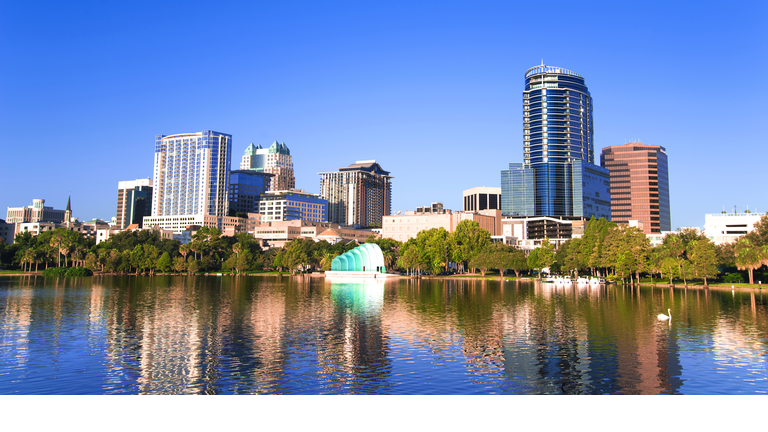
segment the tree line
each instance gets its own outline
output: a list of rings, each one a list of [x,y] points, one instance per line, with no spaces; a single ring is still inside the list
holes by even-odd
[[[460,222],[454,232],[439,228],[421,231],[415,237],[405,242],[371,236],[366,240],[380,246],[388,270],[401,271],[409,275],[478,272],[483,276],[490,270],[497,270],[501,278],[510,270],[518,277],[525,272],[541,276],[542,270],[576,276],[584,274],[637,283],[642,275],[667,280],[681,279],[685,283],[692,279],[709,280],[722,274],[736,283],[741,276],[736,269],[746,271],[750,284],[754,283],[754,273],[768,262],[768,217],[763,217],[751,232],[733,243],[717,246],[695,229],[684,229],[667,235],[660,246],[652,247],[646,235],[640,229],[593,218],[589,221],[582,236],[568,240],[557,248],[546,238],[537,249],[527,251],[491,241],[491,235],[476,222],[467,220]],[[96,245],[94,239],[85,239],[80,233],[60,228],[34,236],[27,232],[18,234],[13,245],[0,244],[0,265],[17,267],[25,271],[36,271],[41,268],[78,266],[101,272],[146,274],[174,272],[179,273],[217,272],[238,273],[275,269],[294,273],[310,269],[330,270],[332,259],[358,246],[355,242],[331,244],[325,241],[316,242],[308,238],[296,238],[280,248],[262,249],[258,240],[247,234],[224,237],[218,229],[203,227],[193,235],[191,242],[182,245],[178,240],[162,239],[155,230],[123,231]]]

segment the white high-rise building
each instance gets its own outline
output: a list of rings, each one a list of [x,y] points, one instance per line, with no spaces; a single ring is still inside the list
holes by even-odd
[[[152,215],[144,218],[144,227],[157,226],[179,232],[187,225],[195,224],[223,229],[225,224],[223,219],[228,215],[228,201],[227,197],[231,159],[232,139],[231,135],[208,130],[203,132],[169,135],[160,135],[156,137],[154,164],[154,183],[152,199]]]

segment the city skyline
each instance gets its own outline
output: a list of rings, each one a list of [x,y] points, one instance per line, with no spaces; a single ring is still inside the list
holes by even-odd
[[[759,128],[766,83],[735,78],[734,68],[761,69],[766,61],[759,53],[765,4],[752,2],[747,17],[736,10],[700,6],[695,9],[661,3],[606,11],[597,4],[568,10],[573,19],[563,23],[563,32],[543,30],[527,20],[517,5],[502,3],[356,5],[307,5],[299,10],[281,5],[140,5],[119,14],[113,5],[49,5],[42,10],[4,1],[0,15],[0,35],[6,43],[0,46],[0,122],[4,126],[2,183],[0,207],[25,207],[38,197],[54,208],[63,208],[71,191],[76,216],[83,220],[114,217],[114,188],[120,180],[152,177],[152,140],[156,134],[215,130],[231,134],[234,155],[241,155],[250,142],[265,145],[279,139],[293,150],[297,188],[319,194],[319,172],[327,172],[356,160],[376,160],[395,176],[391,210],[412,210],[426,202],[444,202],[446,208],[461,209],[462,191],[477,186],[499,187],[499,173],[511,162],[521,162],[522,112],[520,89],[525,70],[541,62],[571,69],[586,77],[594,100],[594,151],[635,141],[668,149],[672,227],[704,226],[704,214],[734,208],[764,211],[759,154],[766,141]],[[185,23],[202,14],[228,24],[222,33],[183,32]],[[587,49],[573,50],[562,46],[562,33],[578,31]],[[200,91],[221,96],[222,103],[198,102]],[[217,69],[216,60],[193,61],[206,51],[212,51],[225,67]],[[169,58],[189,58],[187,67],[163,63]],[[581,28],[577,22],[593,23],[595,28]]]

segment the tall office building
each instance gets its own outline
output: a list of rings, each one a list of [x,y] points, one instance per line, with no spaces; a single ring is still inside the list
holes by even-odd
[[[116,212],[116,228],[123,229],[132,224],[136,224],[140,227],[143,227],[143,216],[151,216],[151,209],[153,189],[153,180],[150,178],[146,179],[139,179],[132,181],[120,181],[118,185],[117,214]]]
[[[671,230],[671,220],[669,190],[668,163],[666,151],[664,147],[633,142],[627,144],[607,147],[603,149],[601,156],[601,166],[610,170],[611,196],[611,214],[613,222],[626,223],[630,220],[638,220],[643,222],[643,228],[646,235]]]
[[[271,183],[270,190],[274,191],[279,190],[286,190],[295,188],[295,180],[292,159],[289,148],[283,143],[278,143],[276,140],[269,148],[265,149],[260,145],[256,146],[252,143],[247,147],[241,161],[240,170],[251,170],[273,174],[275,176]]]
[[[319,173],[321,177],[321,198],[328,200],[328,222],[350,225],[371,226],[377,225],[381,226],[383,216],[391,214],[391,178],[390,173],[383,170],[375,160],[359,161],[345,168],[339,168],[338,172]]]
[[[508,170],[502,171],[502,214],[510,216],[523,216],[610,217],[609,171],[593,164],[594,158],[592,99],[583,77],[564,68],[541,65],[529,69],[525,74],[525,88],[523,94],[523,163],[512,163]]]
[[[170,135],[157,135],[155,143],[154,170],[154,182],[151,215],[144,218],[144,226],[157,226],[179,233],[192,224],[215,227],[223,230],[228,211],[228,190],[231,159],[232,139],[231,135],[207,130],[201,132]]]
[[[229,213],[233,216],[238,213],[259,213],[259,202],[262,194],[270,190],[270,183],[275,176],[273,174],[251,170],[235,170],[230,173],[229,196]]]

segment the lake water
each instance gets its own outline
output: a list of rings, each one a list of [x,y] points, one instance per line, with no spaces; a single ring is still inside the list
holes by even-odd
[[[306,277],[233,277],[195,276],[53,278],[0,276],[0,394],[765,394],[768,390],[768,302],[762,292],[648,287],[559,288],[549,284],[491,280],[398,280],[349,283]],[[655,317],[670,308],[672,321],[662,322]]]

